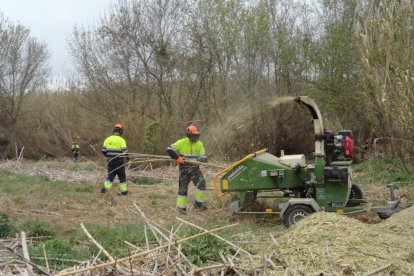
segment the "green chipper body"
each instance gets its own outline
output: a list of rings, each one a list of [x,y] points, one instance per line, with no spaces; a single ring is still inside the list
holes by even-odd
[[[332,160],[328,163],[325,157],[323,125],[322,124],[320,112],[313,100],[307,97],[299,97],[294,100],[306,107],[312,112],[315,132],[315,150],[313,163],[307,165],[304,154],[290,155],[284,155],[283,150],[280,158],[263,150],[249,155],[220,172],[215,178],[219,183],[220,193],[238,193],[239,199],[236,203],[232,203],[230,207],[234,213],[268,214],[277,214],[281,216],[286,224],[291,225],[308,214],[321,210],[346,214],[351,214],[367,211],[361,205],[365,200],[359,187],[352,182],[351,160]],[[274,202],[279,206],[260,211],[252,211],[247,207],[259,197],[266,198],[280,198]]]

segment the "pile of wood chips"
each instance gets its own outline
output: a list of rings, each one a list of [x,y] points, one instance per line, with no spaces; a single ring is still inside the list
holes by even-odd
[[[353,218],[333,213],[323,212],[315,213],[299,222],[278,238],[280,255],[283,259],[286,266],[299,273],[318,273],[324,275],[371,275],[370,273],[377,271],[392,273],[396,275],[412,275],[414,271],[414,206],[395,214],[390,218],[378,224],[365,224]],[[274,244],[268,250],[273,250]]]

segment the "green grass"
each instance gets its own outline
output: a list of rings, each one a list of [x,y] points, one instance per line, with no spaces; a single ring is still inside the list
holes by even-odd
[[[13,223],[7,214],[3,213],[0,213],[0,238],[4,238],[9,237],[13,235],[15,231],[15,227]]]
[[[76,240],[57,238],[53,239],[49,240],[39,243],[34,246],[29,246],[28,250],[33,262],[45,267],[46,263],[44,259],[44,251],[46,252],[50,268],[57,270],[61,270],[76,264],[76,260],[83,261],[89,259],[91,255],[89,247],[76,242],[80,240]],[[75,260],[72,262],[69,260]]]
[[[45,266],[45,262],[42,258],[44,245],[49,261],[49,265],[54,269],[61,270],[73,264],[69,261],[93,259],[99,253],[99,249],[93,244],[88,244],[86,236],[79,233],[75,233],[64,239],[57,237],[38,244],[29,248],[29,254],[33,257],[34,261],[40,265]],[[144,227],[142,224],[124,224],[109,227],[102,225],[84,225],[88,230],[97,242],[103,246],[110,254],[116,258],[121,258],[130,255],[135,251],[123,241],[127,241],[142,248],[146,247]],[[203,235],[182,244],[182,252],[188,257],[190,261],[197,265],[204,265],[211,261],[221,261],[219,253],[222,252],[235,253],[235,249],[230,247],[227,243],[209,235]],[[177,234],[180,238],[184,238],[195,235],[202,231],[190,227],[182,226]],[[148,228],[147,232],[150,244],[154,244],[156,239]],[[234,232],[230,231],[222,236],[229,238]],[[106,260],[105,256],[101,253],[100,258]],[[170,234],[165,233],[166,237]]]
[[[414,172],[408,173],[404,172],[399,160],[387,159],[377,159],[370,159],[358,164],[353,166],[354,178],[356,182],[365,183],[370,183],[370,182],[387,184],[393,182],[402,182],[408,185],[410,184],[414,184]]]
[[[54,236],[57,232],[56,227],[52,224],[47,221],[42,220],[37,218],[30,218],[22,223],[22,225],[18,228],[25,232],[27,236],[31,237],[48,236]]]
[[[94,258],[99,253],[99,249],[93,244],[88,242],[86,235],[82,232],[78,231],[66,237],[55,237],[49,240],[39,243],[34,246],[29,247],[29,252],[30,256],[35,256],[34,261],[40,265],[45,266],[45,262],[42,258],[44,254],[43,247],[44,245],[49,261],[49,265],[56,270],[61,270],[74,264],[78,260],[83,261]],[[130,255],[134,250],[123,241],[127,241],[137,246],[143,247],[145,243],[144,225],[140,224],[124,224],[109,226],[93,224],[86,224],[85,226],[96,241],[106,249],[110,254],[116,258],[121,258]],[[150,243],[154,243],[155,239],[148,230],[148,236]],[[101,253],[98,258],[107,261],[106,257]]]
[[[133,179],[133,183],[140,185],[154,185],[163,183],[163,180],[158,178],[142,176],[140,176]]]
[[[48,176],[44,175],[37,175],[33,176],[10,172],[5,170],[0,170],[0,192],[9,194],[13,197],[17,198],[22,197],[26,200],[30,198],[33,194],[41,195],[46,200],[50,199],[52,200],[57,196],[73,197],[73,196],[81,194],[86,191],[93,191],[95,183],[84,182],[78,183],[56,180],[50,180]]]

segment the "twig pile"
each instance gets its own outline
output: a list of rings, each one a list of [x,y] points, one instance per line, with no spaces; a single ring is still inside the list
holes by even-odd
[[[8,239],[0,240],[0,275],[52,275],[47,268],[44,268],[32,262],[28,253],[27,246],[27,240],[32,241],[33,238],[27,239],[25,232],[21,232],[21,237],[19,238]]]
[[[98,255],[94,257],[93,261],[89,261],[69,269],[66,269],[56,274],[60,276],[69,275],[107,275],[109,274],[118,275],[204,275],[208,274],[237,275],[256,274],[259,269],[263,271],[263,259],[253,256],[248,252],[231,242],[217,235],[217,231],[236,226],[238,224],[233,224],[210,230],[204,229],[196,225],[179,218],[176,219],[182,223],[176,229],[172,229],[168,232],[147,217],[135,202],[134,206],[140,214],[146,225],[145,230],[146,244],[144,248],[137,246],[125,241],[133,250],[129,256],[117,259],[113,256],[95,240],[87,230],[83,224],[80,225],[82,229],[88,237],[90,242],[96,245],[100,251]],[[226,243],[232,247],[236,253],[232,255],[221,253],[222,263],[212,263],[205,267],[198,267],[191,262],[183,253],[181,249],[181,244],[204,235],[210,235]],[[184,238],[177,236],[177,232],[184,223],[200,230],[200,233]],[[147,237],[151,234],[156,238],[158,244],[150,244]],[[100,254],[104,254],[108,262],[102,262],[99,258]],[[270,260],[264,260],[265,266],[272,264]]]

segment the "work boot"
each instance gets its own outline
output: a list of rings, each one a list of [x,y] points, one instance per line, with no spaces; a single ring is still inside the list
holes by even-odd
[[[201,202],[195,201],[194,208],[195,209],[197,209],[203,211],[207,210],[207,207]]]
[[[125,196],[128,194],[128,191],[122,191],[121,194]]]
[[[186,212],[186,208],[182,208],[178,207],[177,208],[178,213],[182,215],[186,215],[187,213]]]
[[[107,191],[108,190],[104,187],[103,187],[100,192],[102,193],[106,193]]]

